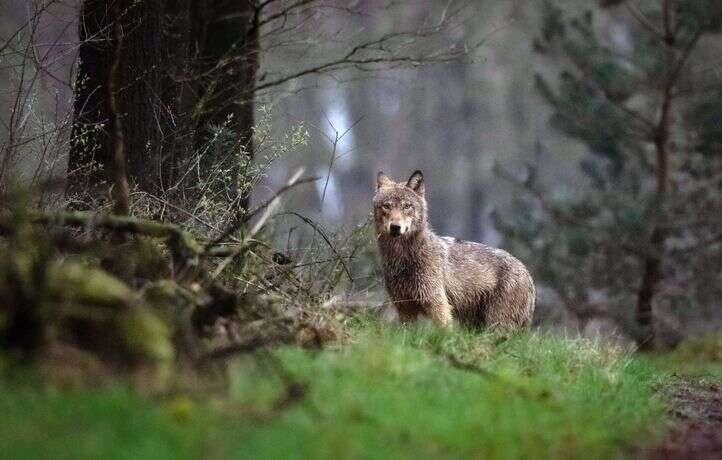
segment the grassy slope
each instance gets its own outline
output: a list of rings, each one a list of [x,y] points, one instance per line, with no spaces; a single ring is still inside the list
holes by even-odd
[[[60,457],[150,458],[193,457],[312,458],[458,458],[471,456],[487,458],[608,458],[643,440],[653,441],[664,422],[664,408],[652,389],[659,379],[652,366],[614,349],[586,341],[557,338],[540,334],[524,335],[501,341],[494,336],[423,329],[390,329],[374,325],[360,326],[352,343],[337,349],[311,353],[290,346],[275,352],[294,379],[309,384],[307,397],[270,417],[271,409],[283,387],[277,375],[250,359],[240,361],[232,375],[230,400],[210,399],[196,404],[180,396],[165,402],[148,402],[123,389],[74,394],[0,387],[0,457],[11,453],[13,458],[47,456]]]

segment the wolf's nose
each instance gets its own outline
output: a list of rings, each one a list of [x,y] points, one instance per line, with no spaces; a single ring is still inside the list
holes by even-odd
[[[401,226],[398,224],[390,224],[389,230],[391,235],[394,236],[399,236],[401,233]]]

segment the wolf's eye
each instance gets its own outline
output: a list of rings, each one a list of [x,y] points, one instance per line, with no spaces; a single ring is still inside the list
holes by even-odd
[[[412,208],[412,204],[408,202],[404,202],[402,205],[403,209],[406,210],[410,209]]]
[[[382,205],[382,209],[386,211],[390,210],[391,207],[389,203],[385,203]]]

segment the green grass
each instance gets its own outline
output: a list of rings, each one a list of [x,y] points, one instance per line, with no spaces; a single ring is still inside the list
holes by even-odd
[[[176,396],[166,401],[146,400],[127,390],[117,389],[78,393],[58,392],[6,385],[0,388],[0,457],[19,458],[229,458],[586,458],[608,458],[630,453],[643,442],[654,442],[666,424],[664,407],[653,391],[659,379],[653,366],[618,349],[596,343],[541,334],[521,335],[507,339],[461,331],[447,332],[430,329],[398,329],[365,324],[357,329],[351,344],[314,353],[288,346],[274,353],[293,380],[307,384],[307,396],[281,410],[273,410],[284,387],[278,372],[265,362],[244,358],[233,367],[229,396],[222,398]]]
[[[707,336],[698,337],[687,341],[681,344],[672,352],[653,355],[648,358],[656,368],[663,372],[691,377],[702,378],[718,382],[722,381],[722,334],[717,333]]]

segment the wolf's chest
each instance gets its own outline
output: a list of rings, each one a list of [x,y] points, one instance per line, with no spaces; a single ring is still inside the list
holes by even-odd
[[[430,284],[433,284],[433,276],[426,267],[413,264],[400,264],[389,264],[385,267],[384,274],[386,287],[391,297],[396,298],[414,299],[422,297],[424,292],[428,291]]]
[[[385,267],[384,272],[385,280],[388,284],[390,282],[401,283],[412,283],[419,275],[419,268],[408,264],[390,264]]]

